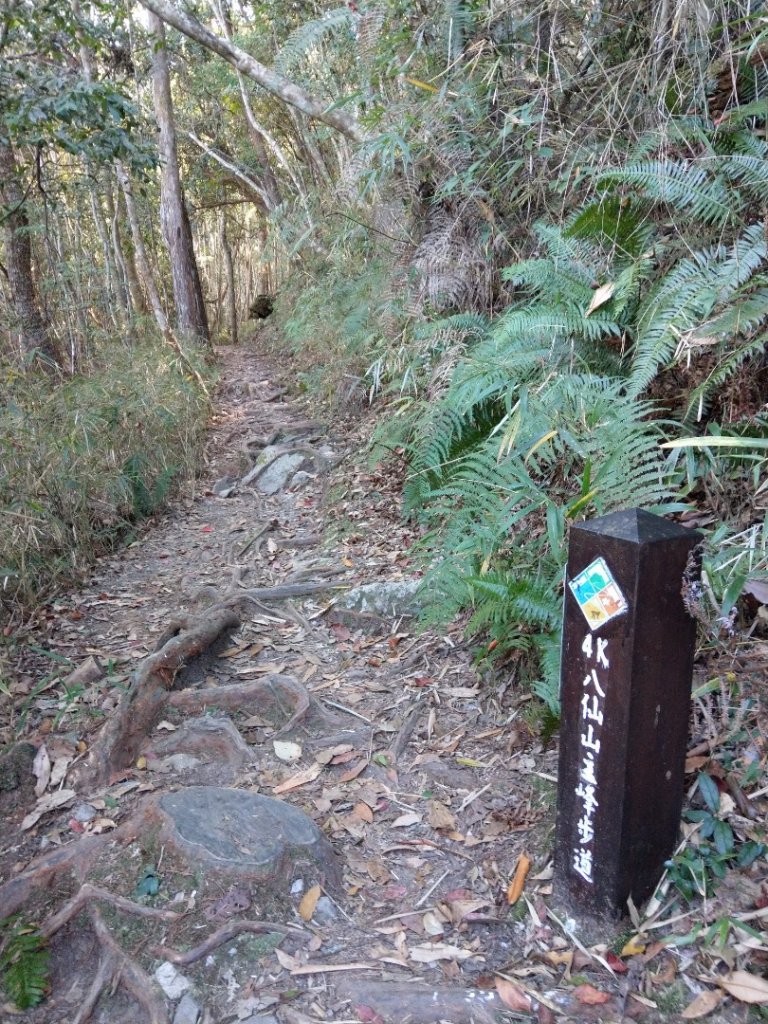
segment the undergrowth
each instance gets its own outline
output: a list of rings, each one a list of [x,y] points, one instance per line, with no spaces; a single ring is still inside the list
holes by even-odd
[[[43,379],[17,375],[7,369],[0,414],[0,606],[6,614],[14,604],[30,605],[49,596],[60,584],[86,567],[96,555],[114,546],[133,523],[150,514],[167,498],[175,482],[190,475],[195,467],[207,412],[207,400],[167,347],[144,342],[132,348],[112,347],[106,360],[89,374],[56,384]]]

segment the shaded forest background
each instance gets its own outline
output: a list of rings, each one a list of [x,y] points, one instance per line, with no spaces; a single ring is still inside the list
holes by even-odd
[[[480,661],[503,658],[556,714],[562,571],[569,523],[630,505],[666,512],[707,532],[703,582],[688,599],[714,651],[762,634],[766,590],[768,232],[768,14],[760,2],[575,0],[326,3],[145,0],[140,3],[4,0],[0,4],[0,573],[6,637],[29,611],[162,502],[179,479],[194,472],[215,372],[214,345],[239,342],[260,295],[275,301],[258,343],[291,358],[291,382],[336,416],[381,409],[372,455],[404,478],[404,510],[420,522],[431,622],[464,615]]]

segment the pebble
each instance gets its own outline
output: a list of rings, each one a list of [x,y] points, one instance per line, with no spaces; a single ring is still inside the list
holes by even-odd
[[[73,809],[72,816],[77,822],[85,823],[94,819],[97,815],[97,809],[92,805],[88,803],[80,803]]]

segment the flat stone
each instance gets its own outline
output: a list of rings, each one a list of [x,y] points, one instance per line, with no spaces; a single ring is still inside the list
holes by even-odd
[[[157,968],[154,975],[158,983],[168,998],[174,1000],[178,999],[191,987],[191,982],[183,975],[178,971],[174,965],[166,961]]]
[[[256,486],[259,491],[268,495],[273,495],[284,489],[288,484],[295,473],[300,470],[307,460],[306,456],[300,453],[293,453],[278,457],[257,479]]]
[[[190,993],[186,992],[182,997],[176,1008],[173,1019],[173,1024],[198,1024],[201,1013],[201,1007]]]
[[[159,811],[166,817],[168,839],[188,859],[210,869],[214,868],[237,876],[284,884],[287,893],[294,878],[308,874],[333,885],[339,882],[339,867],[330,844],[318,827],[302,810],[282,801],[247,791],[215,787],[198,786],[163,795],[158,802]]]
[[[347,592],[338,599],[337,606],[357,613],[377,615],[384,618],[394,619],[403,616],[412,616],[418,613],[419,605],[415,598],[416,593],[422,581],[418,579],[408,579],[397,581],[384,581],[362,585]]]

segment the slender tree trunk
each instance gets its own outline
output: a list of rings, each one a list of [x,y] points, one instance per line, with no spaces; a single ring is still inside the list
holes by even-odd
[[[238,341],[237,305],[233,256],[226,229],[226,213],[221,211],[221,231],[220,235],[227,283],[227,312],[230,340],[231,344],[236,345]]]
[[[0,141],[0,199],[3,208],[0,212],[5,246],[5,261],[13,303],[20,331],[22,348],[27,357],[50,371],[59,368],[60,360],[50,328],[41,311],[34,283],[32,267],[32,250],[25,194],[20,183],[14,152],[10,145]]]
[[[169,70],[166,50],[164,25],[156,15],[150,15],[150,28],[155,38],[153,61],[153,89],[155,113],[159,131],[159,151],[161,167],[161,222],[170,257],[173,287],[178,327],[184,333],[193,335],[208,343],[210,339],[207,317],[193,243],[191,227],[184,199],[179,170]]]
[[[128,220],[131,232],[137,267],[149,300],[155,320],[161,333],[165,335],[168,330],[168,321],[160,297],[147,253],[142,234],[131,183],[130,177],[121,162],[116,161],[115,166],[118,179],[124,195]]]
[[[115,279],[117,303],[130,314],[130,308],[127,284],[127,273],[120,232],[118,216],[113,196],[111,182],[107,182],[107,186],[105,190],[105,201],[109,225],[111,233],[111,244],[116,270]]]

